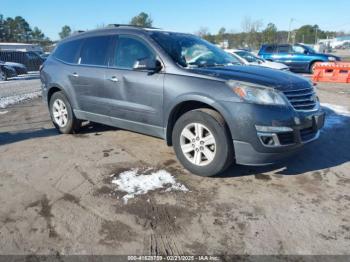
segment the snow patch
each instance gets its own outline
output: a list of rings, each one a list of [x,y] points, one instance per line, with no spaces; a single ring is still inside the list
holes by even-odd
[[[165,170],[155,170],[151,168],[143,169],[136,168],[121,173],[118,177],[115,177],[112,181],[113,184],[117,185],[117,190],[120,191],[126,192],[127,194],[123,196],[124,203],[126,204],[129,199],[133,198],[137,195],[141,195],[146,194],[150,191],[165,188],[164,192],[169,192],[173,190],[187,192],[188,188],[184,185],[180,183],[176,182],[175,178],[170,173]]]
[[[40,96],[42,92],[38,91],[36,92],[35,92],[24,94],[11,96],[5,97],[1,97],[0,100],[0,108],[5,108],[10,105],[18,103],[25,100],[29,100]]]
[[[333,104],[325,103],[321,103],[321,107],[322,106],[326,113],[326,119],[325,123],[324,128],[327,129],[333,128],[337,126],[343,125],[346,120],[350,117],[350,111],[346,108],[348,107]]]
[[[5,114],[9,112],[7,111],[0,111],[0,115],[4,115]]]

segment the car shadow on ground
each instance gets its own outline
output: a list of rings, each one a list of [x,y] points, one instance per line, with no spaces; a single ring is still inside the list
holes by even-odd
[[[338,166],[350,161],[350,114],[348,115],[339,114],[327,108],[323,108],[326,113],[326,122],[318,140],[308,144],[293,156],[283,162],[274,165],[261,167],[235,165],[216,177],[234,177],[254,175],[262,174],[268,172],[272,172],[281,175],[298,175],[307,172],[313,172]]]
[[[61,134],[54,128],[34,128],[36,129],[31,129],[19,130],[7,132],[0,132],[0,146],[13,143],[31,139],[46,137],[56,136]],[[88,123],[83,126],[77,134],[73,134],[76,136],[86,135],[90,133],[95,133],[93,134],[98,135],[103,132],[113,130],[119,130],[113,127],[102,125],[95,123]]]
[[[19,142],[25,140],[37,138],[53,136],[58,135],[57,130],[53,128],[47,129],[42,129],[31,129],[9,132],[1,132],[0,135],[0,146],[3,145]]]

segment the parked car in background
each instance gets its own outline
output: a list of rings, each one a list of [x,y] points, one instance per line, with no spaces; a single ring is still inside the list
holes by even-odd
[[[288,71],[289,71],[289,67],[287,65],[280,63],[268,61],[255,55],[252,53],[245,50],[226,49],[225,51],[235,56],[244,64],[249,65],[260,66],[279,70]]]
[[[146,134],[165,139],[168,145],[173,145],[176,155],[185,168],[198,175],[209,176],[217,174],[228,168],[233,162],[248,165],[262,165],[271,164],[291,154],[301,148],[307,143],[317,139],[324,122],[324,116],[312,84],[309,80],[283,71],[253,66],[242,66],[238,60],[214,45],[194,35],[120,25],[113,27],[96,30],[75,35],[64,39],[44,63],[40,72],[43,98],[47,103],[53,124],[62,133],[77,133],[82,121],[96,122]]]
[[[0,50],[0,60],[7,62],[14,62],[22,64],[26,66],[28,71],[38,71],[40,67],[44,61],[36,52],[30,51],[18,51]]]
[[[46,58],[51,54],[49,53],[44,53],[39,56],[44,60],[48,59]]]
[[[21,75],[29,73],[28,72],[28,71],[25,65],[19,63],[11,62],[6,62],[0,61],[0,63],[4,63],[4,64],[13,68],[16,70],[17,75]]]
[[[339,57],[333,55],[320,53],[315,52],[312,48],[301,44],[292,45],[288,44],[274,45],[276,44],[267,44],[262,46],[259,51],[258,55],[266,60],[270,61],[279,62],[284,64],[288,66],[292,71],[301,72],[306,72],[313,73],[315,63],[320,62],[331,62],[340,61]]]
[[[9,78],[16,77],[17,75],[16,71],[13,67],[6,65],[2,62],[0,62],[0,81],[5,81]]]

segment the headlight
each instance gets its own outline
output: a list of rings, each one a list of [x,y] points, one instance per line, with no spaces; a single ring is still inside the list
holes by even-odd
[[[328,57],[328,61],[336,61],[336,58],[334,57]]]
[[[239,97],[245,101],[252,103],[270,105],[286,105],[286,102],[282,95],[277,91],[271,88],[264,86],[257,85],[250,83],[230,80],[226,82],[231,88]]]

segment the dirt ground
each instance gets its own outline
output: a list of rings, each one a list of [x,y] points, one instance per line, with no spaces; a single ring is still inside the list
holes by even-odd
[[[233,166],[224,174],[213,178],[204,178],[193,175],[184,170],[177,160],[171,147],[167,147],[163,140],[96,124],[85,125],[81,133],[74,135],[59,135],[51,124],[46,106],[38,98],[27,102],[14,105],[0,111],[0,254],[176,254],[350,254],[350,117],[343,117],[343,123],[323,131],[319,140],[308,146],[301,152],[280,165],[264,168]],[[175,176],[177,181],[189,188],[190,192],[166,192],[159,190],[132,199],[125,205],[120,197],[122,192],[115,192],[115,185],[111,184],[111,175],[136,167],[148,167],[166,170]],[[350,85],[321,84],[318,89],[319,98],[324,102],[350,107]],[[32,81],[33,85],[40,85],[38,81]]]

